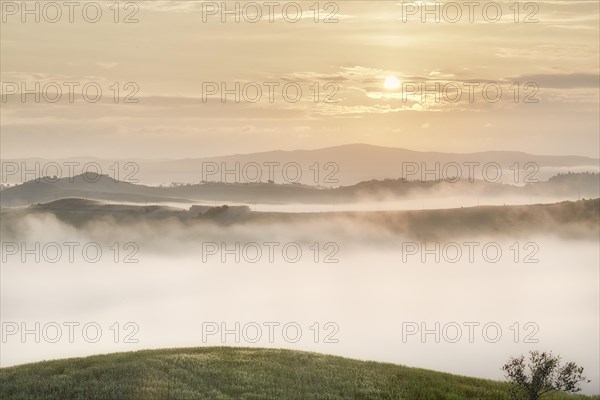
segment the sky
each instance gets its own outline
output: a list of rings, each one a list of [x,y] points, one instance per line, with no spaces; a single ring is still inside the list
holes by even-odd
[[[61,2],[54,8],[37,1],[26,2],[32,13],[24,12],[22,3],[2,0],[1,49],[1,157],[6,158],[37,157],[60,158],[81,156],[155,158],[184,158],[274,150],[312,149],[351,143],[364,143],[426,151],[461,152],[512,150],[542,154],[599,156],[599,57],[599,2],[591,1],[493,2],[492,6],[468,6],[467,2],[448,2],[356,1],[238,2],[234,2],[170,1],[121,1],[116,8],[111,1],[79,2],[71,10]]]

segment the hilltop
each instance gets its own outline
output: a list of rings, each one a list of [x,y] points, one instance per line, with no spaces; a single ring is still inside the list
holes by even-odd
[[[467,377],[385,363],[360,361],[340,357],[288,350],[216,347],[140,351],[43,362],[0,369],[0,398],[8,400],[127,399],[162,400],[204,399],[209,400],[258,399],[263,400],[359,400],[388,400],[395,399],[418,400],[509,400],[508,391],[509,385],[501,382]],[[545,397],[550,400],[563,400],[590,399],[590,397],[555,394]]]

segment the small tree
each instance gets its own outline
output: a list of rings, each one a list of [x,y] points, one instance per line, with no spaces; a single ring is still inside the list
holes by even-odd
[[[579,366],[573,362],[569,362],[561,366],[561,356],[555,356],[550,352],[530,351],[528,365],[526,365],[524,356],[512,358],[501,368],[506,373],[506,377],[513,385],[511,392],[513,399],[539,400],[544,394],[555,391],[563,391],[569,393],[575,393],[581,390],[577,385],[581,382],[590,382],[583,374],[584,368]]]

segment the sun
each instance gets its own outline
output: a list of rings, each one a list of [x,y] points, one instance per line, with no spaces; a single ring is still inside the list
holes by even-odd
[[[395,76],[387,76],[384,82],[384,87],[389,90],[393,90],[397,89],[400,85],[400,83],[399,79]]]

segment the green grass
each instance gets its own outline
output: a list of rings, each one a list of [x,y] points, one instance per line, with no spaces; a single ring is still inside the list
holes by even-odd
[[[78,399],[117,399],[164,400],[186,399],[309,400],[313,399],[334,400],[400,399],[421,400],[457,400],[461,399],[498,400],[508,399],[508,385],[501,382],[465,377],[384,363],[367,362],[311,353],[283,350],[214,347],[185,349],[153,350],[42,362],[0,369],[0,399],[55,399],[59,400]],[[577,399],[590,398],[584,396],[554,395],[547,399]]]

